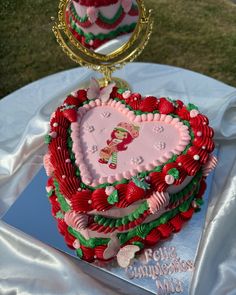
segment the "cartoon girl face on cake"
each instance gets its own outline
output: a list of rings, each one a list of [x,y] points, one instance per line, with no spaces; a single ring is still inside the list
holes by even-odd
[[[128,146],[133,140],[139,136],[139,126],[134,125],[130,123],[124,122],[120,122],[113,130],[111,134],[111,139],[107,140],[107,146],[101,149],[99,155],[100,157],[98,161],[102,164],[108,164],[108,167],[112,169],[116,169],[117,165],[117,156],[118,152],[127,150]]]

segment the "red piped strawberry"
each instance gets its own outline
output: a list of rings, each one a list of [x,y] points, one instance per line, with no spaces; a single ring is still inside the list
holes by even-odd
[[[78,100],[79,99],[71,95],[69,95],[68,97],[67,95],[66,101],[65,99],[64,104],[71,105],[73,105],[78,106],[82,103]]]
[[[81,102],[79,103],[82,103],[87,100],[87,91],[83,89],[79,89],[81,90],[78,90],[76,96],[77,96],[79,101]]]
[[[127,104],[131,106],[133,108],[131,109],[137,110],[139,109],[141,101],[141,95],[138,93],[135,93],[131,94],[127,100]]]
[[[133,177],[132,180],[134,181],[129,182],[128,186],[127,184],[126,197],[127,201],[131,203],[132,201],[132,203],[143,198],[146,192],[150,187],[150,185],[144,181],[142,181],[136,177]]]
[[[188,110],[187,111],[186,107],[181,107],[183,108],[177,108],[176,113],[181,119],[185,120],[189,120],[190,118],[190,114]]]
[[[156,97],[150,96],[148,97],[147,97],[143,100],[141,101],[139,109],[144,112],[154,112],[152,111],[157,110],[158,105],[158,101]]]
[[[114,99],[114,98],[118,98],[120,100],[124,100],[122,93],[119,93],[118,88],[117,87],[113,87],[112,93],[111,93],[110,97]]]
[[[159,107],[158,107],[161,114],[169,114],[174,112],[174,105],[169,101],[165,98],[160,98],[159,103]]]
[[[179,109],[183,107],[184,103],[180,100],[176,100],[175,102],[177,110],[178,109]]]
[[[64,117],[70,121],[71,122],[76,122],[77,120],[77,113],[75,109],[69,108],[70,109],[66,109],[62,112]]]

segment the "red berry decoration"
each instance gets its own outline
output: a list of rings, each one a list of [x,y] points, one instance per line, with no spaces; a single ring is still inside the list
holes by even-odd
[[[150,186],[150,185],[143,180],[144,181],[142,181],[136,177],[133,177],[132,180],[134,180],[128,183],[126,193],[126,198],[128,202],[132,203],[141,199],[145,196],[146,190],[148,190]]]
[[[82,103],[87,100],[87,91],[83,89],[81,89],[77,91],[77,95],[78,99],[80,102],[81,103]]]
[[[79,99],[71,95],[69,95],[64,102],[64,104],[77,106],[77,107],[82,103],[78,100]]]
[[[69,108],[71,109],[66,109],[63,111],[63,115],[65,118],[71,122],[76,122],[77,120],[77,113],[75,109]]]
[[[159,103],[159,107],[158,107],[161,114],[166,114],[166,115],[174,112],[174,106],[171,102],[164,98],[160,98]]]
[[[131,106],[133,110],[138,110],[140,106],[141,100],[141,95],[138,93],[133,93],[127,100],[128,105],[130,105]]]
[[[144,112],[154,112],[152,111],[157,110],[158,105],[158,101],[156,97],[150,96],[148,97],[147,97],[143,100],[141,101],[139,109]]]

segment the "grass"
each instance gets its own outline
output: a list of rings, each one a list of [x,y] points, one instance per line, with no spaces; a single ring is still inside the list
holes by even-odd
[[[150,0],[146,1],[146,7],[154,9],[155,26],[151,40],[142,54],[138,59],[139,61],[159,63],[182,67],[208,75],[236,87],[236,4],[228,0]],[[18,0],[13,1],[5,0],[2,4],[0,15],[0,39],[0,66],[1,70],[0,81],[0,98],[21,87],[44,76],[78,66],[65,55],[57,44],[51,30],[52,24],[50,17],[57,14],[58,0],[26,0],[22,1]]]

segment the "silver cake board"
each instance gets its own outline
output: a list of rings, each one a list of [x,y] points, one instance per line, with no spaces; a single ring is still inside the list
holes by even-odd
[[[79,259],[74,252],[65,244],[63,236],[58,232],[56,222],[51,214],[51,205],[47,197],[45,189],[47,178],[43,167],[18,198],[18,199],[3,217],[3,221],[12,226],[37,239],[71,256],[81,267],[84,271],[99,280],[111,286],[117,286],[117,290],[123,294],[137,294],[135,295],[156,294],[160,295],[169,294],[181,294],[188,295],[192,276],[194,270],[193,266],[204,225],[213,176],[212,172],[207,179],[207,188],[203,198],[204,204],[199,212],[193,214],[192,219],[185,223],[181,231],[173,235],[169,238],[146,250],[140,255],[132,261],[131,265],[126,269],[119,267],[116,261],[87,263]],[[22,212],[27,212],[27,214],[22,214]]]

